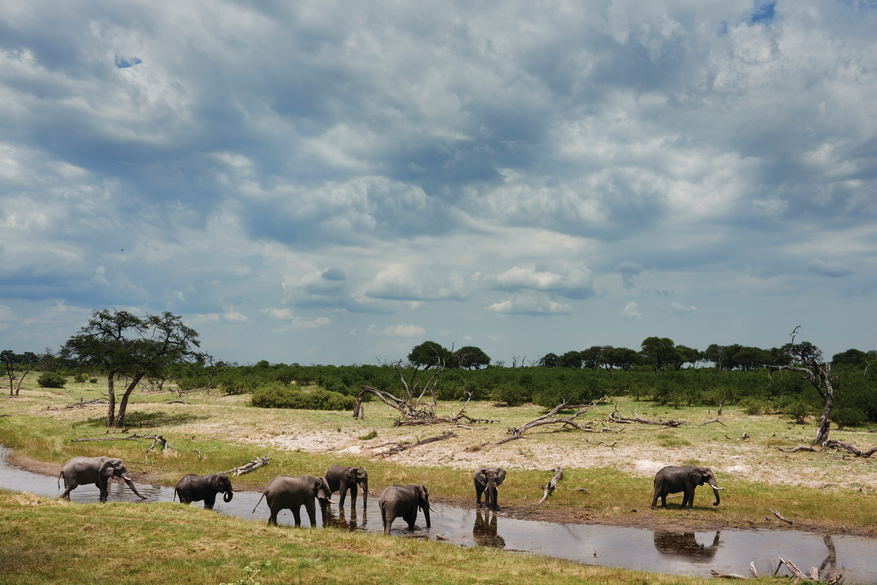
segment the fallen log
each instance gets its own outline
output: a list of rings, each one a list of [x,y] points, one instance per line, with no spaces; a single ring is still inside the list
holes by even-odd
[[[84,407],[89,405],[102,404],[107,404],[107,399],[98,398],[87,401],[80,397],[80,401],[67,404],[65,408],[69,409],[71,408]]]
[[[533,506],[533,508],[537,507],[546,500],[550,492],[552,492],[557,488],[557,484],[563,477],[563,471],[561,466],[557,466],[553,471],[556,473],[549,483],[539,487],[544,490],[542,499]]]
[[[868,458],[876,452],[877,452],[877,446],[873,447],[867,451],[863,451],[851,444],[842,441],[832,440],[827,441],[823,446],[827,448],[844,449],[858,457]]]
[[[612,429],[603,428],[598,430],[592,427],[589,423],[583,426],[575,422],[576,419],[584,414],[597,404],[606,400],[606,397],[588,404],[577,405],[571,406],[566,399],[548,413],[532,420],[519,427],[510,427],[506,430],[511,436],[502,439],[495,444],[499,445],[514,440],[522,438],[524,433],[529,429],[546,425],[559,424],[565,427],[571,427],[586,432],[610,432]],[[557,414],[562,410],[576,408],[577,409],[575,414],[568,417],[561,417]]]
[[[722,425],[723,426],[727,426],[721,421],[717,418],[700,424],[703,426],[710,424],[717,423]]]
[[[248,463],[243,465],[221,473],[230,476],[239,476],[253,471],[261,467],[268,465],[270,461],[266,454],[264,456],[255,458]]]
[[[795,447],[788,449],[780,447],[777,447],[778,450],[789,453],[794,453],[800,451],[805,451],[814,452],[816,451],[813,447],[804,445],[799,445]]]
[[[451,438],[457,435],[449,430],[441,435],[421,440],[414,443],[402,444],[397,444],[386,451],[379,453],[379,457],[383,458],[391,456],[412,448],[426,444]],[[394,443],[388,443],[381,446],[386,446]]]
[[[809,579],[809,576],[804,573],[796,566],[789,560],[783,559],[782,557],[778,557],[781,564],[785,566],[792,574],[796,579],[793,583],[796,585],[802,581]]]
[[[710,572],[712,576],[717,578],[736,579],[746,579],[747,577],[738,574],[728,573],[720,573],[712,569]]]
[[[793,522],[782,516],[779,512],[772,509],[768,509],[774,516],[792,526]]]
[[[667,421],[643,419],[638,416],[635,411],[633,418],[625,417],[618,411],[616,402],[614,411],[609,414],[609,420],[616,423],[625,424],[638,423],[673,427],[677,427],[685,423],[683,420],[678,420],[672,419]]]

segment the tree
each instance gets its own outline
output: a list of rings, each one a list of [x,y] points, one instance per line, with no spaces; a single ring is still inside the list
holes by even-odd
[[[10,396],[18,396],[23,381],[36,360],[36,356],[30,352],[18,357],[12,350],[5,350],[0,353],[0,358],[3,362],[10,385]],[[25,372],[18,378],[17,372],[23,362],[26,366]],[[14,384],[16,379],[18,379],[18,384]],[[29,358],[33,355],[33,359]]]
[[[539,363],[542,367],[549,368],[557,367],[559,364],[559,358],[556,354],[552,353],[548,353],[539,360]]]
[[[558,365],[561,367],[574,368],[578,369],[582,368],[584,359],[582,353],[578,351],[568,351],[558,358],[559,360]]]
[[[676,362],[676,369],[679,370],[684,364],[689,363],[693,365],[700,360],[702,355],[700,351],[683,345],[677,345],[675,348],[679,356]]]
[[[867,361],[868,355],[867,353],[857,349],[849,349],[845,351],[834,355],[831,361],[833,365],[845,364],[850,365],[857,366],[861,365]]]
[[[821,350],[809,342],[795,343],[795,339],[800,325],[791,332],[792,341],[788,346],[789,352],[795,359],[792,365],[771,366],[774,370],[779,371],[786,370],[804,373],[805,379],[809,380],[824,401],[824,407],[817,428],[817,433],[811,445],[816,444],[824,447],[829,440],[830,420],[834,397],[834,385],[837,381],[836,377],[831,375],[831,363],[823,360]]]
[[[707,361],[713,362],[717,370],[723,370],[726,366],[728,347],[715,344],[710,344],[703,353],[703,359]]]
[[[106,427],[124,427],[127,406],[130,395],[143,377],[157,377],[174,364],[196,361],[202,356],[193,348],[198,347],[197,332],[183,325],[181,318],[166,312],[159,316],[147,315],[142,318],[126,311],[95,310],[88,324],[82,327],[79,334],[72,336],[62,348],[62,356],[83,367],[100,366],[106,370],[108,382],[108,405]],[[115,382],[124,377],[129,379],[116,412]]]
[[[456,364],[449,363],[455,360],[452,352],[435,342],[429,341],[425,341],[412,349],[407,358],[410,363],[426,369],[433,367],[455,367]]]
[[[488,366],[491,360],[489,356],[479,348],[474,346],[465,346],[454,352],[458,368],[477,369]]]
[[[656,372],[666,368],[669,365],[677,363],[680,358],[673,341],[668,338],[649,337],[644,340],[641,345],[641,354],[644,363],[651,365]]]
[[[596,370],[604,361],[604,353],[612,349],[612,346],[591,346],[591,347],[581,352],[584,367]]]
[[[608,368],[619,368],[625,371],[630,371],[634,365],[637,365],[641,360],[640,354],[633,349],[625,348],[616,348],[610,347],[603,352],[602,359]]]

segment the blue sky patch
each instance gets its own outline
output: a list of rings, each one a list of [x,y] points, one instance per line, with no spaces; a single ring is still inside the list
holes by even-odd
[[[142,62],[141,59],[135,57],[133,58],[126,58],[116,55],[115,58],[115,66],[120,69],[125,68],[129,68],[139,64]]]
[[[750,24],[762,23],[766,25],[770,25],[774,19],[776,2],[770,2],[766,3],[756,4],[755,8],[748,22]]]

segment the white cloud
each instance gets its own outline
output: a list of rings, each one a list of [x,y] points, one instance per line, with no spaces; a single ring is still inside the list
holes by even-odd
[[[573,266],[559,265],[555,267],[556,271],[548,270],[539,270],[532,264],[520,266],[515,266],[503,273],[483,276],[483,280],[486,285],[495,289],[513,292],[525,290],[553,292],[565,297],[575,299],[589,298],[597,293],[591,277],[591,271],[586,267],[582,265]]]
[[[568,315],[572,313],[572,307],[566,304],[555,302],[541,295],[527,294],[521,294],[512,297],[503,301],[492,304],[486,308],[488,310],[503,315],[557,316],[562,315]]]
[[[0,321],[5,322],[9,322],[16,321],[17,317],[11,309],[11,308],[5,305],[0,305]]]
[[[625,319],[632,320],[637,319],[641,319],[643,315],[639,312],[638,307],[636,302],[628,302],[622,310],[621,314]]]
[[[697,311],[697,308],[693,306],[685,306],[677,302],[673,302],[670,306],[671,313],[679,314],[683,314],[695,312]]]
[[[818,259],[810,262],[808,265],[807,271],[813,273],[835,278],[850,276],[856,274],[856,272],[841,262],[824,262]]]
[[[379,330],[373,323],[367,327],[367,332],[375,335],[392,336],[407,337],[422,336],[426,334],[426,330],[424,328],[414,325],[402,325],[388,326]]]

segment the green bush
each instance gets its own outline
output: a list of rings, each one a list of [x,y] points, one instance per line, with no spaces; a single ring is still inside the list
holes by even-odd
[[[766,400],[762,398],[754,396],[750,396],[740,400],[739,404],[748,415],[757,415],[764,414],[770,411],[771,409],[770,403]]]
[[[833,410],[831,418],[838,426],[838,430],[847,427],[857,427],[862,425],[868,420],[865,412],[861,409],[850,407],[846,407]]]
[[[511,383],[509,384],[503,384],[494,389],[493,399],[498,401],[505,402],[509,407],[519,406],[531,400],[531,394],[529,389]]]
[[[297,388],[286,386],[279,384],[271,384],[259,387],[253,393],[251,400],[253,406],[264,408],[279,408],[317,410],[352,410],[356,401],[354,397],[319,389],[314,391],[304,392]]]
[[[77,383],[84,383],[89,379],[88,375],[83,373],[79,373],[74,377],[74,381]]]
[[[93,378],[89,378],[89,383],[94,384],[96,384],[98,381],[99,380],[95,377],[91,377]]]
[[[60,374],[53,372],[45,372],[38,377],[37,382],[40,387],[47,388],[63,388],[66,383],[66,377]]]

